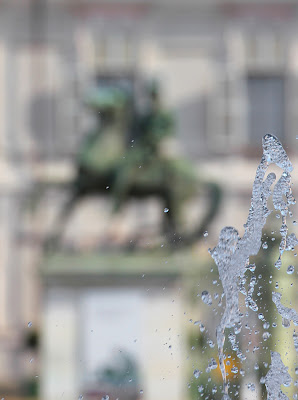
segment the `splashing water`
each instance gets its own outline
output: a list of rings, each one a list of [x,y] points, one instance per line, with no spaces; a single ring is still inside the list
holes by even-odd
[[[294,329],[293,336],[294,347],[297,353],[298,356],[298,334]],[[297,368],[297,372],[298,374],[298,370]]]
[[[267,400],[286,400],[289,398],[281,391],[280,387],[281,385],[288,386],[291,384],[292,379],[282,361],[279,353],[275,352],[271,352],[271,364],[270,369],[265,378],[265,384],[267,391]]]
[[[201,297],[203,302],[208,305],[212,305],[212,298],[210,294],[209,295],[208,291],[203,291]]]
[[[294,325],[298,326],[298,313],[292,308],[287,307],[282,305],[281,303],[281,299],[282,295],[280,293],[274,292],[272,294],[272,301],[275,303],[277,310],[284,320],[293,321]]]
[[[294,169],[286,153],[278,139],[272,135],[268,134],[263,137],[262,143],[263,149],[263,155],[256,172],[252,193],[251,203],[243,237],[239,236],[238,231],[232,227],[226,227],[221,230],[217,246],[208,250],[217,265],[225,297],[225,305],[224,312],[216,332],[220,368],[223,380],[223,400],[230,399],[228,389],[224,359],[225,328],[233,328],[235,335],[241,331],[241,315],[239,309],[239,292],[244,293],[246,297],[246,306],[257,312],[258,308],[252,297],[256,282],[252,276],[247,294],[245,291],[245,273],[247,269],[251,269],[252,264],[249,264],[249,257],[257,254],[262,244],[262,231],[268,216],[271,212],[267,206],[268,197],[272,195],[274,209],[281,214],[281,226],[280,230],[281,238],[279,249],[279,257],[275,265],[279,269],[281,265],[281,257],[284,251],[291,250],[298,244],[298,240],[294,234],[287,236],[286,218],[291,204],[295,204],[291,189],[291,177],[290,172]],[[268,399],[282,399],[287,398],[279,389],[281,383],[288,382],[288,375],[278,353],[271,352],[272,366],[266,377],[268,395]],[[273,298],[280,314],[287,319],[292,319],[296,325],[297,315],[293,309],[289,309],[280,304],[280,293],[274,293]],[[270,164],[274,164],[283,170],[282,175],[275,185],[272,193],[270,188],[276,179],[275,173],[269,173],[265,179],[265,175]],[[238,348],[234,335],[231,335],[233,349],[237,351],[237,356],[242,360],[246,359]],[[278,379],[278,393],[276,384],[271,387],[272,391],[268,391],[269,386],[273,384]],[[279,377],[274,371],[279,371]]]

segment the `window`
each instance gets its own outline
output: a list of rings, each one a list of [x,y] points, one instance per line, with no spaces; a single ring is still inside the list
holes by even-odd
[[[248,118],[249,140],[252,146],[257,146],[260,142],[260,140],[265,133],[272,133],[277,134],[280,139],[283,140],[285,135],[284,130],[284,78],[280,76],[249,76],[247,80],[248,100]]]

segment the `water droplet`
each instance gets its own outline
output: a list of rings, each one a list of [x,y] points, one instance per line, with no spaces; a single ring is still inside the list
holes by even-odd
[[[248,383],[250,384],[247,384],[248,389],[252,390],[250,391],[255,391],[255,385],[252,383]]]
[[[202,372],[197,369],[196,368],[193,372],[194,377],[197,379],[198,379]]]
[[[278,270],[279,270],[282,264],[280,256],[279,259],[276,261],[275,266]]]
[[[32,321],[28,322],[28,326],[29,328],[32,327],[32,322],[30,322]]]
[[[255,370],[259,370],[259,365],[256,363],[255,362],[254,369]]]
[[[282,326],[286,328],[288,328],[290,325],[290,320],[286,318],[282,318]]]
[[[269,329],[270,325],[269,322],[265,322],[263,325],[264,330],[265,329]]]
[[[102,400],[109,400],[109,395],[106,395],[102,397]]]
[[[141,388],[140,393],[141,394],[145,393],[144,392]]]
[[[293,265],[289,265],[287,269],[287,274],[293,274],[295,269]]]
[[[210,360],[206,369],[207,374],[208,373],[212,370],[216,369],[218,365],[215,359],[214,358],[210,358],[212,359]]]
[[[208,306],[212,305],[212,298],[208,291],[203,291],[201,296],[202,300],[205,304],[210,305]]]
[[[34,358],[31,358],[29,361],[31,364],[34,360]]]
[[[217,388],[215,385],[212,389],[212,394],[218,393],[217,392]]]
[[[235,326],[234,329],[234,331],[236,335],[241,332],[241,325],[237,326]]]
[[[235,344],[236,340],[236,335],[232,334],[234,333],[229,333],[228,338],[230,342],[232,345]]]
[[[83,395],[79,395],[78,400],[83,400]]]
[[[208,237],[208,231],[205,231],[203,234],[204,237]]]
[[[283,237],[284,236],[287,234],[288,229],[286,225],[284,224],[282,224],[280,229],[280,233]]]
[[[295,370],[295,374],[298,375],[298,367],[296,367]]]
[[[246,266],[246,269],[251,270],[249,271],[254,272],[256,268],[256,267],[255,263],[251,264],[250,264]]]
[[[264,332],[262,336],[264,341],[268,340],[270,336],[271,336],[269,332],[265,331],[267,332]]]
[[[109,189],[109,186],[106,186],[106,189]]]
[[[168,213],[169,212],[169,208],[164,208],[164,213]]]
[[[262,248],[266,250],[267,248],[268,250],[268,246],[267,242],[265,242],[262,244]]]
[[[231,372],[234,374],[238,373],[238,368],[235,366],[231,368]]]
[[[203,385],[199,385],[198,387],[198,391],[199,393],[203,392],[204,388]]]
[[[261,377],[260,379],[260,383],[263,384],[265,383],[265,377]]]
[[[264,317],[263,313],[259,313],[258,315],[258,319],[263,320],[264,320]]]

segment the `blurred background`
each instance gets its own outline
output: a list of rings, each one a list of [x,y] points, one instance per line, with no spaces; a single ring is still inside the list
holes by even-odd
[[[272,132],[281,140],[293,163],[297,165],[298,111],[298,1],[290,0],[0,0],[0,330],[0,396],[9,399],[29,398],[46,400],[69,399],[140,400],[221,399],[221,377],[217,363],[215,330],[222,312],[222,290],[216,267],[207,249],[216,245],[220,229],[226,225],[234,226],[243,234],[256,169],[262,153],[261,137]],[[287,389],[289,398],[297,399],[297,361],[292,338],[293,326],[284,327],[271,300],[271,292],[278,288],[283,294],[282,303],[297,309],[297,271],[294,255],[285,254],[280,272],[273,267],[278,254],[280,220],[272,213],[264,233],[264,244],[247,278],[257,277],[254,295],[262,315],[246,309],[242,298],[245,323],[239,338],[246,360],[241,364],[232,345],[227,344],[226,362],[233,398],[260,399],[266,396],[262,377],[268,372],[271,348],[279,351],[293,378],[292,386]],[[293,209],[288,231],[295,232],[297,210]],[[294,183],[298,180],[297,167],[293,174]]]

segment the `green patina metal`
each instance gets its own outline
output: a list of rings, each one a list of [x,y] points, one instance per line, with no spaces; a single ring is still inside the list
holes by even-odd
[[[164,151],[166,139],[174,135],[175,127],[175,121],[173,114],[164,109],[161,103],[158,85],[155,83],[147,87],[143,95],[146,99],[147,106],[142,112],[136,107],[137,97],[132,89],[132,85],[123,85],[122,80],[111,79],[96,86],[85,96],[85,105],[89,108],[96,118],[96,123],[93,129],[85,136],[80,145],[75,159],[76,171],[75,178],[70,182],[69,189],[70,196],[59,217],[56,226],[56,231],[48,240],[46,244],[47,248],[59,248],[59,239],[72,211],[82,198],[93,195],[100,195],[111,196],[113,203],[113,210],[117,211],[132,198],[142,199],[151,197],[160,198],[162,205],[161,213],[163,228],[161,234],[165,235],[166,240],[176,246],[189,245],[200,239],[219,209],[221,197],[221,189],[217,183],[199,181],[196,169],[189,161],[177,156],[170,155]],[[207,194],[208,199],[202,219],[193,223],[191,231],[185,232],[182,227],[184,218],[182,212],[185,201],[203,193]],[[162,213],[163,207],[168,212]]]
[[[112,196],[115,212],[131,198],[144,198],[152,196],[160,198],[168,212],[163,214],[163,231],[171,242],[175,233],[177,237],[181,236],[181,211],[183,203],[197,194],[199,188],[208,193],[210,200],[207,204],[205,216],[196,225],[191,233],[182,235],[184,244],[189,244],[200,238],[215,215],[220,204],[221,192],[219,186],[214,183],[199,183],[196,171],[188,160],[165,155],[163,151],[164,140],[174,134],[175,123],[173,115],[169,112],[163,109],[160,99],[158,84],[154,83],[146,88],[147,107],[145,111],[140,112],[135,106],[136,99],[132,89],[115,81],[111,80],[94,88],[86,95],[85,103],[96,117],[97,123],[93,130],[86,135],[79,148],[76,159],[77,173],[75,178],[71,185],[71,197],[63,211],[60,221],[61,227],[73,208],[82,197],[94,194],[103,194]]]

